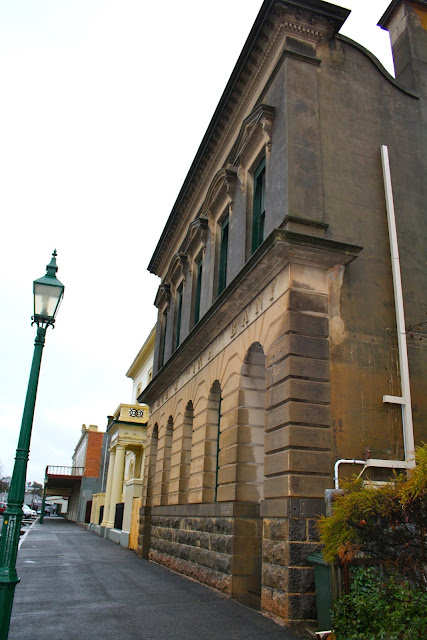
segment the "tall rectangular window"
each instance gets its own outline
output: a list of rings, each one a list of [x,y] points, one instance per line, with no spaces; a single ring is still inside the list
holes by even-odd
[[[218,295],[225,289],[226,285],[228,250],[229,221],[229,215],[227,214],[223,221],[221,225],[221,237],[220,242],[219,265],[218,290]]]
[[[253,207],[252,230],[252,254],[260,245],[264,239],[265,207],[265,156],[259,164],[254,173],[254,188]]]
[[[164,363],[165,347],[166,340],[167,322],[167,310],[166,308],[162,315],[161,337],[160,352],[160,368],[162,367]]]
[[[194,304],[194,325],[196,325],[200,318],[201,289],[202,285],[202,272],[203,260],[202,255],[196,263],[195,267],[196,277],[196,286]]]
[[[181,320],[182,314],[183,292],[183,284],[181,283],[177,290],[176,299],[176,315],[175,338],[175,349],[179,347],[180,341]]]

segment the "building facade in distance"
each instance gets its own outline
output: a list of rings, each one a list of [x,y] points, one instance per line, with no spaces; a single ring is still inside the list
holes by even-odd
[[[93,495],[101,489],[105,455],[104,438],[106,433],[98,431],[97,425],[82,425],[81,435],[73,453],[72,460],[72,469],[78,468],[82,470],[80,484],[74,484],[69,499],[67,514],[67,519],[82,523],[89,523],[92,505]]]
[[[412,465],[413,445],[426,439],[425,365],[425,281],[426,123],[427,3],[423,0],[393,0],[380,24],[390,31],[396,70],[395,80],[364,47],[337,34],[350,11],[319,0],[265,0],[200,146],[148,267],[162,279],[155,302],[158,314],[152,382],[137,398],[150,406],[139,547],[140,554],[292,623],[316,617],[313,571],[306,557],[318,547],[316,519],[325,509],[325,490],[334,487],[334,467],[341,476],[357,471],[374,478],[388,477],[391,468],[404,469]],[[381,146],[388,147],[397,222],[412,399],[413,427],[402,419],[401,405],[408,409],[411,398],[401,390],[398,341],[384,182],[387,166],[381,162]],[[356,466],[347,463],[355,458],[363,463]]]
[[[141,505],[148,413],[148,406],[139,404],[136,398],[151,379],[152,373],[155,336],[155,328],[153,328],[134,360],[126,375],[133,380],[132,404],[120,404],[112,416],[108,416],[107,435],[107,465],[108,469],[102,489],[94,498],[90,519],[90,529],[122,545],[136,550],[138,546],[139,520],[139,512]]]

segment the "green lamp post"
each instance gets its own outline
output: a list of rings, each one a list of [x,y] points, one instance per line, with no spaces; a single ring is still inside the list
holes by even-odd
[[[44,520],[45,508],[46,499],[47,483],[48,480],[47,475],[47,471],[48,467],[46,467],[45,477],[44,481],[42,498],[41,511],[40,510],[39,524],[42,525]]]
[[[37,324],[37,332],[35,342],[33,359],[27,391],[13,473],[9,491],[7,508],[3,515],[4,519],[3,527],[0,539],[0,640],[7,640],[14,595],[15,586],[19,581],[16,570],[16,561],[22,518],[23,514],[22,510],[25,494],[26,473],[34,412],[42,354],[47,328],[54,325],[56,315],[64,294],[64,287],[57,277],[56,249],[53,253],[45,275],[33,283],[34,303],[34,314],[32,318],[32,324]]]

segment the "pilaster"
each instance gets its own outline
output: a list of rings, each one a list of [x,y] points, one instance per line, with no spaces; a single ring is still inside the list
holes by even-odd
[[[107,527],[114,527],[115,509],[116,505],[119,501],[122,493],[125,453],[126,449],[124,445],[118,444],[115,448],[116,452],[114,464],[114,473],[111,488],[111,495],[109,503]]]
[[[106,527],[110,525],[108,523],[110,519],[109,516],[111,497],[111,493],[113,480],[115,461],[115,457],[116,453],[115,449],[111,449],[110,451],[108,471],[107,478],[107,484],[106,488],[104,509],[103,520],[100,527]]]

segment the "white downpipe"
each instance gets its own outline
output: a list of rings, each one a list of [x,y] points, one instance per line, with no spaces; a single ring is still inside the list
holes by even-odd
[[[399,357],[402,397],[390,396],[383,396],[383,402],[388,402],[401,404],[402,408],[403,433],[405,456],[405,460],[408,464],[408,468],[413,468],[415,464],[415,451],[410,387],[404,308],[396,225],[388,150],[387,146],[381,145],[381,152],[389,235],[395,303]]]
[[[334,469],[334,480],[335,490],[339,490],[339,466],[342,464],[355,464],[364,465],[365,468],[366,466],[366,461],[364,460],[352,459],[340,459],[335,462]],[[362,473],[364,470],[363,468]]]
[[[383,395],[383,402],[398,404],[402,405],[403,438],[404,442],[405,460],[401,461],[376,459],[361,460],[353,459],[341,459],[336,461],[334,468],[334,479],[335,489],[339,490],[339,477],[338,472],[340,464],[355,464],[364,465],[360,475],[369,467],[400,469],[409,469],[415,467],[415,452],[409,372],[403,299],[397,235],[388,151],[387,146],[381,145],[381,154],[389,234],[395,304],[397,329],[402,396]]]

